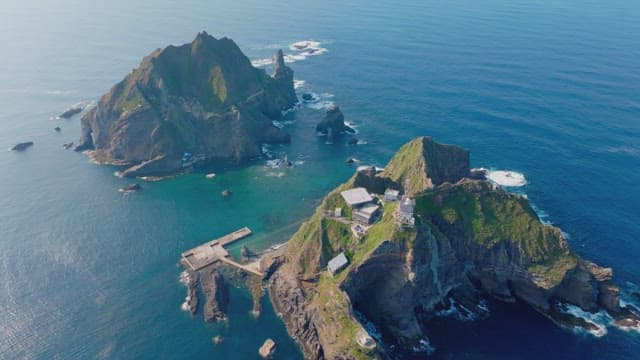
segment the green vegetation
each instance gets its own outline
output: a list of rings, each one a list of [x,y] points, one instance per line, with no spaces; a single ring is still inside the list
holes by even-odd
[[[319,278],[316,295],[312,301],[321,316],[328,324],[332,324],[331,333],[325,336],[332,336],[331,343],[335,349],[342,349],[342,352],[348,354],[347,358],[362,359],[370,359],[373,351],[362,348],[357,342],[356,338],[358,330],[362,327],[352,315],[351,308],[347,295],[339,289],[339,282],[326,273],[323,273]]]
[[[340,188],[333,192],[328,195],[323,203],[323,209],[329,211],[333,211],[337,208],[342,208],[342,216],[346,219],[352,219],[352,210],[350,206],[349,207],[340,194],[340,192],[349,188],[341,186]]]
[[[416,194],[429,188],[432,185],[427,177],[425,161],[423,151],[423,138],[417,138],[401,147],[386,167],[382,175],[402,184],[406,193],[411,195]]]
[[[550,250],[559,250],[560,241],[556,230],[542,224],[526,200],[521,197],[491,190],[488,184],[475,183],[483,188],[480,193],[475,193],[463,186],[454,188],[449,192],[432,191],[417,198],[416,211],[424,219],[429,219],[436,224],[443,223],[450,225],[463,232],[470,233],[475,241],[488,247],[492,246],[502,241],[514,241],[521,245],[528,256],[536,261],[544,261]]]
[[[117,100],[115,104],[114,108],[123,113],[135,110],[139,106],[147,104],[141,92],[133,85],[133,88],[126,90],[126,94],[122,94]]]
[[[324,258],[329,259],[344,251],[347,257],[349,258],[353,255],[352,245],[354,242],[353,232],[348,224],[339,220],[326,218],[321,220],[322,238],[323,244]]]
[[[220,66],[215,66],[211,71],[212,83],[213,92],[217,96],[221,103],[225,102],[227,98],[227,89],[225,80],[221,70]]]
[[[461,186],[449,187],[428,192],[417,198],[416,213],[440,232],[454,236],[467,237],[488,248],[503,242],[515,242],[522,251],[525,259],[534,265],[528,269],[542,286],[552,286],[560,282],[567,271],[576,265],[577,259],[567,248],[565,241],[558,229],[542,224],[526,199],[522,197],[491,189],[490,184],[479,182],[470,182]]]

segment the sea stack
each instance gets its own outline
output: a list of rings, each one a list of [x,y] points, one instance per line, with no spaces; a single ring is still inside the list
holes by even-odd
[[[264,70],[255,68],[232,39],[224,38],[217,39],[202,31],[191,43],[156,50],[144,58],[141,64],[101,98],[97,105],[82,117],[81,124],[81,138],[75,150],[92,150],[96,159],[129,166],[122,172],[123,176],[159,175],[177,172],[193,163],[194,159],[239,163],[260,155],[260,146],[264,143],[281,143],[290,141],[290,136],[273,125],[272,121],[281,118],[283,111],[294,106],[297,101],[293,87],[293,71],[285,65],[281,51],[276,56],[276,69],[273,77],[266,74]]]
[[[334,137],[339,136],[342,134],[354,134],[355,130],[345,124],[344,121],[345,119],[343,114],[338,106],[333,106],[327,110],[324,118],[316,127],[316,132],[319,134],[328,135],[330,134]]]
[[[284,56],[282,50],[278,50],[274,56],[274,61],[275,65],[274,69],[273,78],[275,81],[279,91],[285,98],[289,104],[294,104],[298,102],[293,83],[294,73],[292,69],[285,64]]]

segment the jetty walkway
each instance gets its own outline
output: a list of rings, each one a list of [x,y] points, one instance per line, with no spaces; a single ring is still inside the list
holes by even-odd
[[[200,245],[181,254],[182,262],[193,271],[198,271],[217,262],[222,262],[258,276],[262,276],[259,267],[254,264],[242,265],[232,260],[228,252],[224,247],[234,242],[245,238],[253,234],[249,227],[245,227],[219,238]]]

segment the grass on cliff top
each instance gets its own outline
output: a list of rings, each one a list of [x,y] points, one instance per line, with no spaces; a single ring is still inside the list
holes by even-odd
[[[417,198],[416,211],[424,221],[428,221],[441,232],[450,236],[468,236],[478,243],[489,248],[503,242],[515,242],[523,250],[525,255],[533,265],[529,271],[545,286],[559,283],[567,271],[575,266],[577,261],[576,257],[570,253],[560,232],[557,228],[542,224],[526,199],[522,197],[491,189],[488,184],[476,183],[469,186],[476,187],[473,191],[464,186],[457,186],[443,190],[430,191]]]
[[[411,195],[416,194],[430,187],[426,172],[423,150],[423,138],[417,138],[402,146],[387,165],[382,175],[402,184],[406,193]]]

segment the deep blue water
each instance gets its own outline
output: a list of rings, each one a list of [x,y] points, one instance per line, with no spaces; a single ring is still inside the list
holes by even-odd
[[[184,294],[176,265],[180,252],[206,240],[248,224],[257,234],[245,242],[257,249],[286,240],[327,191],[348,178],[353,170],[343,163],[350,155],[369,163],[384,164],[401,144],[418,135],[431,135],[440,141],[458,144],[472,150],[472,165],[521,171],[530,183],[521,189],[552,222],[569,234],[571,245],[580,255],[615,269],[616,279],[627,291],[640,282],[640,225],[640,39],[640,4],[636,1],[462,1],[406,1],[401,5],[378,1],[271,2],[251,1],[112,1],[108,2],[7,0],[0,7],[0,146],[9,147],[18,141],[35,140],[35,146],[24,153],[0,153],[0,358],[257,358],[257,348],[267,336],[277,340],[279,358],[296,359],[301,355],[264,298],[265,313],[256,321],[249,314],[251,301],[243,289],[233,290],[229,325],[210,325],[179,310]],[[112,176],[113,168],[91,165],[83,155],[62,150],[60,144],[79,138],[79,120],[49,120],[74,102],[97,99],[139,63],[142,57],[157,47],[188,42],[200,31],[233,38],[251,59],[267,58],[278,48],[300,40],[317,40],[329,52],[290,64],[306,88],[339,105],[369,143],[361,146],[326,145],[314,135],[314,126],[323,112],[307,107],[292,115],[293,144],[272,150],[305,162],[289,171],[266,169],[262,161],[244,169],[232,169],[207,182],[200,173],[145,186],[145,192],[125,197],[115,191],[127,181]],[[572,334],[556,328],[535,312],[516,306],[492,306],[492,318],[468,324],[445,319],[431,323],[428,330],[438,358],[449,359],[633,359],[640,349],[640,336],[612,329],[602,338]],[[231,199],[222,199],[219,194],[225,187],[234,191]],[[217,347],[209,339],[221,333],[226,340]],[[52,131],[57,124],[63,128],[59,135]]]

